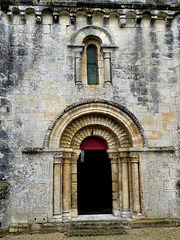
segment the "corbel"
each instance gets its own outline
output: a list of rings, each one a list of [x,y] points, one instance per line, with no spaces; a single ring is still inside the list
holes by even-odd
[[[57,12],[53,12],[53,21],[54,23],[58,23],[59,21],[59,13]]]
[[[41,12],[37,12],[36,15],[36,21],[37,23],[41,23],[42,21],[42,13]]]
[[[70,16],[71,24],[74,25],[76,20],[76,16],[75,13],[70,13]]]
[[[126,17],[124,16],[120,16],[120,27],[122,28],[126,26]]]

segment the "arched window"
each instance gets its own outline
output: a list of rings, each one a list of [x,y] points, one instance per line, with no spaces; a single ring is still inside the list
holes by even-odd
[[[98,68],[97,53],[97,49],[96,45],[92,44],[90,44],[89,46],[88,44],[87,51],[87,67],[88,83],[90,85],[97,85],[98,83]]]

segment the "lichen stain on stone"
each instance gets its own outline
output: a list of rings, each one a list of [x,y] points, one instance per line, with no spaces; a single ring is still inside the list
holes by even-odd
[[[135,40],[136,44],[134,48],[134,54],[133,52],[134,57],[133,61],[132,66],[135,66],[133,70],[134,70],[134,77],[131,83],[130,88],[130,89],[133,94],[137,99],[139,104],[143,105],[141,106],[146,106],[148,101],[148,92],[147,83],[146,79],[145,72],[142,71],[143,68],[144,58],[146,54],[145,48],[144,50],[143,47],[143,37],[142,30],[141,28],[137,28],[136,31]],[[138,65],[136,65],[137,63],[138,61]]]
[[[33,47],[31,51],[32,51],[32,57],[33,55],[32,63],[32,67],[36,68],[39,60],[42,54],[43,49],[42,40],[42,35],[43,37],[42,30],[42,26],[38,24],[36,24],[34,33],[32,37]]]

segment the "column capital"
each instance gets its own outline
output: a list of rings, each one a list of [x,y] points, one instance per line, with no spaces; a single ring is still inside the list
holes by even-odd
[[[64,164],[69,163],[70,163],[72,155],[72,151],[74,150],[68,149],[64,151],[63,154],[63,163],[66,163]]]
[[[108,156],[112,163],[113,160],[113,162],[117,162],[119,157],[119,152],[117,151],[113,151],[109,150],[107,151],[108,155]]]
[[[128,163],[129,161],[129,157],[130,157],[128,152],[121,152],[120,155],[120,161],[123,163]]]
[[[63,152],[59,152],[61,153],[57,153],[54,155],[53,162],[56,163],[61,163],[62,161],[63,156]]]
[[[78,53],[76,50],[75,54],[75,58],[80,58],[81,60],[82,56],[82,51],[78,51]]]
[[[104,59],[108,58],[109,60],[111,57],[111,52],[104,52],[103,55],[104,55]]]
[[[119,154],[120,158],[129,158],[129,153],[127,152],[120,152]]]
[[[132,163],[136,163],[134,162],[138,163],[139,161],[139,155],[137,154],[130,154],[130,159]]]
[[[81,151],[79,150],[77,151],[72,153],[71,157],[72,161],[72,163],[76,163],[79,157]]]
[[[129,158],[127,157],[123,157],[122,159],[121,157],[121,162],[124,163],[128,163],[129,162]]]

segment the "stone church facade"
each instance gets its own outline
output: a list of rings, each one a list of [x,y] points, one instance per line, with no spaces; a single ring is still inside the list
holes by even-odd
[[[74,219],[81,215],[110,213],[117,217],[127,219],[145,219],[180,218],[180,154],[179,149],[180,133],[180,6],[177,0],[156,1],[142,0],[137,2],[120,0],[92,1],[24,0],[8,1],[1,0],[0,11],[0,81],[1,86],[0,157],[0,220],[2,228],[18,224],[51,223]]]

